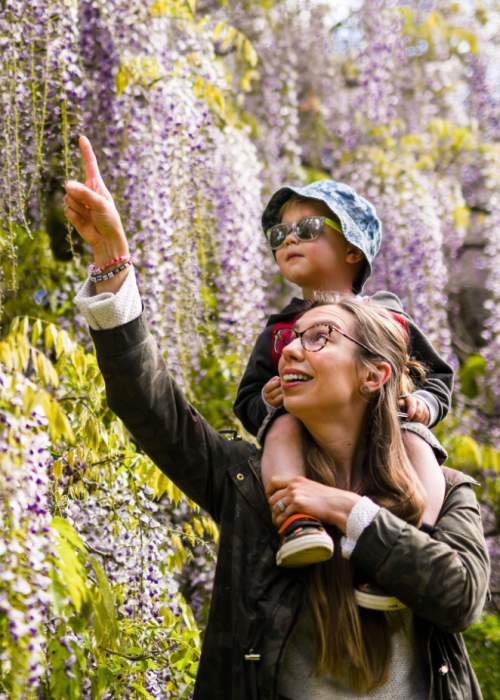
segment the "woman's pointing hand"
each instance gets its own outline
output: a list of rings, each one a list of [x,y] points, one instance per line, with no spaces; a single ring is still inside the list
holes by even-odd
[[[69,181],[65,183],[64,211],[67,218],[74,226],[83,239],[93,248],[96,265],[103,264],[116,257],[129,254],[128,245],[120,217],[111,195],[106,187],[99,171],[98,163],[89,140],[85,136],[80,136],[79,144],[85,171],[85,184],[74,181]]]

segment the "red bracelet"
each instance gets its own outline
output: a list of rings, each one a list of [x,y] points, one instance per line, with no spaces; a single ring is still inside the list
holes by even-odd
[[[118,265],[123,262],[132,262],[132,257],[130,254],[117,257],[103,264],[98,266],[94,264],[89,266],[89,270],[90,274],[97,274],[101,273],[110,268]]]

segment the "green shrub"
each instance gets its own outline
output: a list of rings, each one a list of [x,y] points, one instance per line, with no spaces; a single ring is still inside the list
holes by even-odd
[[[469,628],[464,635],[472,663],[480,684],[485,700],[500,700],[500,620],[498,616],[493,614],[485,614],[479,622]]]

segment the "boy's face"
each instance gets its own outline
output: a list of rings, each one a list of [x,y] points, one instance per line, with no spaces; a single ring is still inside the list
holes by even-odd
[[[359,268],[357,264],[362,258],[362,253],[348,243],[340,233],[325,224],[323,232],[317,239],[310,241],[299,241],[294,232],[290,233],[283,246],[276,251],[276,260],[281,272],[286,279],[302,288],[305,297],[320,289],[351,293],[354,276]],[[283,212],[282,223],[294,223],[307,216],[331,216],[329,209],[320,202],[295,202]]]

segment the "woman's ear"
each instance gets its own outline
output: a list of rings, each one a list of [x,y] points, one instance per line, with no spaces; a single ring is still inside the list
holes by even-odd
[[[366,369],[366,373],[360,387],[360,391],[365,397],[375,393],[380,390],[382,386],[386,383],[392,374],[392,370],[390,364],[384,361],[380,361],[375,364],[375,368],[371,369]]]

